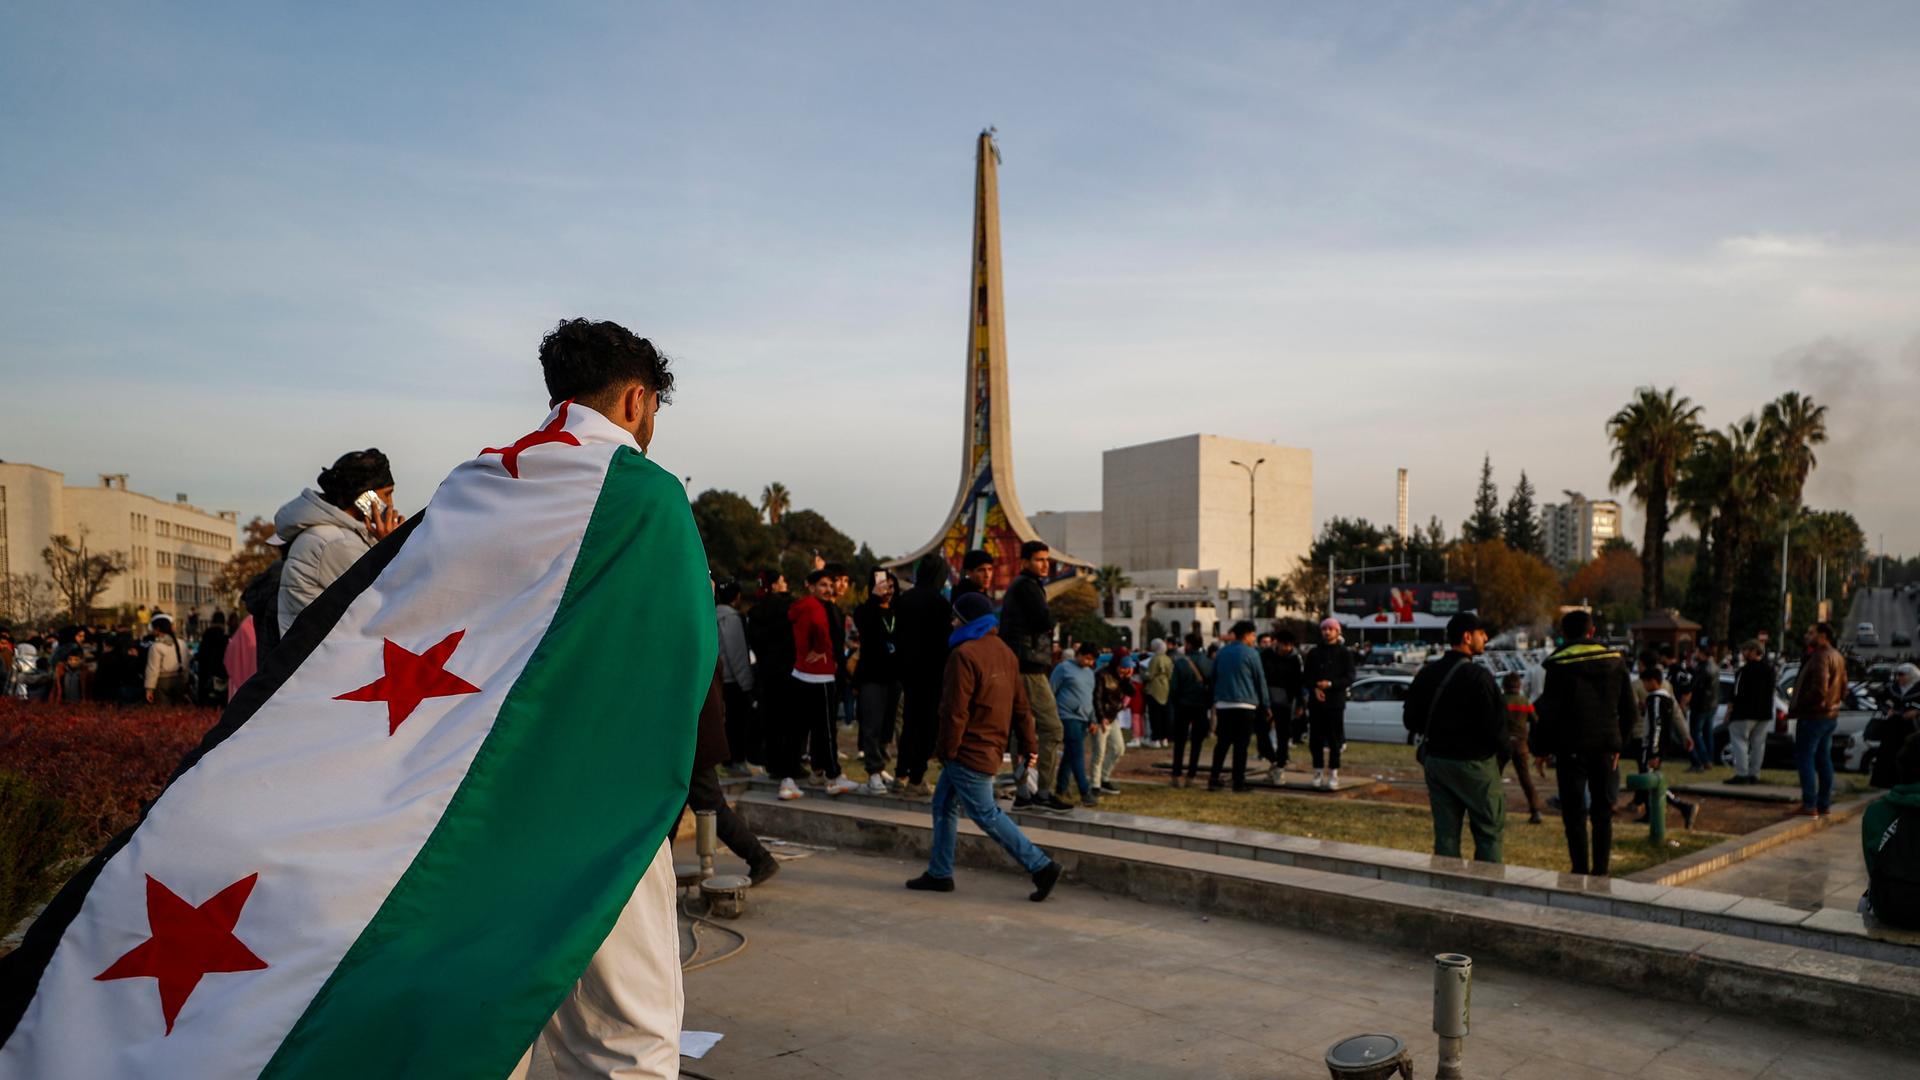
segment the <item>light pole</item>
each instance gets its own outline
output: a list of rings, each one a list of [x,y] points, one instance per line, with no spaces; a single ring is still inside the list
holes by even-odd
[[[1234,459],[1229,463],[1245,470],[1249,477],[1249,557],[1248,616],[1254,615],[1254,594],[1257,581],[1255,577],[1255,523],[1256,493],[1255,478],[1258,467],[1266,462],[1264,458],[1259,458],[1250,466]]]

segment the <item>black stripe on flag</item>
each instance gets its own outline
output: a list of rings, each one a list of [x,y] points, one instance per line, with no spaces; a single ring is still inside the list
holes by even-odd
[[[327,637],[350,605],[386,569],[425,514],[422,510],[358,560],[300,614],[276,647],[261,659],[259,671],[242,686],[216,726],[183,759],[168,782],[168,787],[243,725],[269,700]],[[56,894],[25,935],[22,946],[0,959],[0,1045],[10,1038],[30,1002],[61,938],[81,909],[88,893],[105,864],[124,847],[151,809],[149,801],[135,824],[111,839],[99,853]]]

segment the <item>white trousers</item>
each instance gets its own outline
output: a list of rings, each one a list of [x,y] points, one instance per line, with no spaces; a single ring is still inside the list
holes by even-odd
[[[1735,775],[1757,777],[1761,769],[1769,730],[1772,726],[1772,721],[1758,720],[1740,720],[1729,723],[1729,733],[1732,767]]]
[[[1087,740],[1091,753],[1089,783],[1096,787],[1108,781],[1113,774],[1121,757],[1126,754],[1127,732],[1115,721],[1103,732],[1097,724],[1088,725]]]
[[[625,1080],[673,1080],[679,1076],[679,1048],[683,1003],[675,893],[675,876],[669,840],[663,842],[633,894],[575,986],[536,1041],[551,1059],[558,1080],[585,1080],[610,1077]],[[531,1046],[508,1080],[529,1080],[534,1050]]]

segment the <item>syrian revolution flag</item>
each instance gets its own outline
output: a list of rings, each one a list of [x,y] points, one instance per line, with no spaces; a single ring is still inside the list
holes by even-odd
[[[95,1077],[505,1077],[571,988],[632,894],[684,803],[699,709],[713,673],[717,646],[705,557],[680,481],[643,456],[628,433],[590,409],[566,402],[535,432],[456,467],[421,514],[371,551],[306,610],[134,829],[119,837],[48,906],[21,948],[0,963],[0,1077],[71,1080]]]

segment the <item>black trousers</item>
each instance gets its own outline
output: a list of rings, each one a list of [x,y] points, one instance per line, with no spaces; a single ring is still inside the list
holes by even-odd
[[[1219,787],[1223,765],[1230,748],[1232,755],[1232,784],[1236,789],[1244,787],[1249,737],[1253,726],[1264,714],[1261,709],[1253,709],[1220,707],[1216,709],[1218,733],[1213,751],[1209,787]]]
[[[1608,752],[1560,754],[1555,760],[1560,807],[1573,873],[1607,875],[1609,871],[1613,812],[1618,790],[1617,770]],[[1590,819],[1592,842],[1590,862],[1587,828]]]
[[[717,838],[752,868],[771,860],[771,856],[752,830],[732,811],[725,798],[716,775],[712,769],[696,769],[689,785],[687,807],[695,811],[711,810],[715,812]],[[674,835],[669,839],[677,838],[678,822],[676,818]]]
[[[1170,729],[1172,725],[1172,709],[1171,700],[1164,703],[1156,702],[1149,695],[1146,699],[1147,725],[1147,738],[1155,742],[1170,738]]]
[[[1344,728],[1344,706],[1332,707],[1322,705],[1309,710],[1309,741],[1312,764],[1317,771],[1323,767],[1323,755],[1325,759],[1325,767],[1336,770],[1340,767],[1341,748],[1345,741]]]
[[[1186,774],[1190,780],[1198,771],[1201,747],[1211,730],[1210,710],[1208,706],[1196,705],[1188,706],[1176,705],[1173,735],[1173,772],[1179,774],[1183,751],[1187,754]]]
[[[750,761],[765,764],[761,739],[759,716],[753,694],[731,682],[724,682],[723,697],[726,714],[726,732],[729,745],[729,764],[738,765]]]
[[[897,778],[910,785],[924,782],[936,739],[938,710],[942,687],[940,677],[930,679],[909,680],[902,685],[903,703],[902,726],[897,749]]]
[[[796,778],[805,775],[798,761],[803,749],[810,756],[812,769],[826,774],[828,779],[838,778],[841,772],[838,760],[834,706],[834,684],[806,682],[795,678],[790,688],[794,743],[793,758]]]
[[[856,708],[859,725],[859,741],[864,765],[870,776],[885,770],[889,759],[887,751],[894,738],[894,730],[903,690],[898,682],[863,682],[859,686]]]

